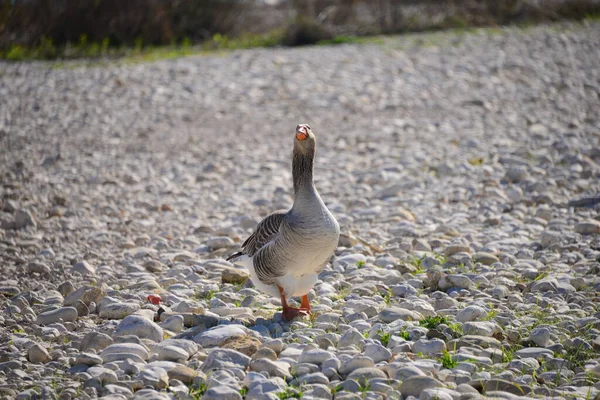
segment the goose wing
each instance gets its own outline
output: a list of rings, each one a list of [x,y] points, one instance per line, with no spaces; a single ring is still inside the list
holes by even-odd
[[[278,232],[287,212],[288,211],[277,211],[264,218],[257,226],[253,233],[250,235],[242,245],[242,251],[234,254],[227,259],[230,260],[239,256],[245,254],[251,257],[270,241],[271,241]]]

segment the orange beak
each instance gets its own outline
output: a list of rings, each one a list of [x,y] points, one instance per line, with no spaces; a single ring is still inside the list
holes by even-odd
[[[305,140],[308,138],[308,134],[305,127],[301,127],[296,130],[296,138],[301,141],[304,140]]]

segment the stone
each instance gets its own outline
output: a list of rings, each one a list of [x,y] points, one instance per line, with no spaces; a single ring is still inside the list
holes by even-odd
[[[395,307],[390,307],[382,310],[379,314],[379,318],[382,322],[387,323],[393,322],[397,320],[410,321],[416,321],[420,320],[424,317],[417,312],[401,308]]]
[[[86,373],[93,377],[93,378],[97,378],[100,382],[102,384],[116,383],[119,380],[115,372],[107,368],[100,366],[94,366],[87,369]]]
[[[357,381],[361,386],[365,386],[373,379],[381,378],[386,380],[387,376],[381,369],[372,367],[366,367],[364,368],[360,368],[356,369],[349,374],[347,378],[353,380]]]
[[[46,363],[51,361],[51,357],[46,349],[37,343],[28,348],[27,356],[28,360],[33,363]]]
[[[182,331],[184,326],[184,317],[180,315],[171,315],[158,325],[164,330],[167,330],[172,332],[177,333]]]
[[[99,365],[103,363],[103,359],[99,356],[95,354],[81,352],[83,353],[80,353],[76,356],[74,361],[74,365],[79,364],[87,365],[90,366]]]
[[[518,385],[514,383],[504,380],[500,379],[480,379],[474,380],[468,382],[469,385],[473,387],[481,393],[485,394],[489,392],[504,392],[519,396],[526,396],[532,392],[532,388],[526,385]]]
[[[432,377],[428,376],[411,376],[402,382],[400,389],[402,396],[405,398],[409,396],[413,396],[418,398],[422,392],[428,389],[435,389],[444,387],[443,383]]]
[[[29,227],[36,227],[37,225],[36,221],[30,211],[26,210],[17,210],[14,217],[14,226],[16,230],[23,229]]]
[[[242,284],[250,277],[249,273],[243,270],[232,268],[224,268],[222,272],[222,283],[238,284]]]
[[[191,384],[196,377],[198,376],[198,372],[188,367],[180,365],[174,368],[167,371],[169,379],[175,379],[180,381],[187,385]]]
[[[185,350],[178,347],[172,346],[162,346],[158,354],[158,359],[160,360],[177,362],[181,363],[185,363],[189,358],[189,354]]]
[[[328,351],[320,349],[308,349],[310,350],[303,351],[298,360],[298,362],[303,363],[309,363],[319,365],[325,361],[331,358],[335,358],[334,354]]]
[[[81,261],[83,262],[78,262],[72,265],[72,272],[76,272],[82,275],[95,275],[97,269],[86,261]]]
[[[363,349],[363,354],[371,359],[374,363],[378,363],[384,361],[388,361],[392,356],[392,352],[388,349],[381,345],[377,344],[366,344]]]
[[[141,380],[144,386],[151,386],[155,389],[160,390],[166,388],[169,384],[169,377],[165,369],[158,367],[149,367],[151,366],[145,368],[135,376],[135,380]]]
[[[137,315],[129,315],[122,320],[118,325],[115,331],[114,335],[119,336],[130,335],[134,335],[140,338],[146,338],[158,343],[163,340],[163,331],[157,324],[144,317]]]
[[[134,303],[112,303],[102,307],[99,313],[100,318],[109,319],[122,319],[127,316],[132,314],[140,308],[138,304]]]
[[[46,274],[50,274],[51,270],[49,266],[47,264],[40,262],[31,262],[27,264],[27,268],[29,272],[34,273]]]
[[[592,234],[600,234],[600,221],[591,219],[588,220],[580,222],[575,225],[575,232],[581,234],[587,235]]]
[[[558,282],[555,278],[547,277],[549,278],[544,278],[534,282],[531,287],[531,292],[557,292],[559,286]]]
[[[236,350],[243,354],[248,356],[252,356],[258,349],[261,344],[260,340],[252,336],[246,335],[240,336],[233,336],[226,339],[218,346],[224,348],[228,348]]]
[[[36,323],[40,325],[48,325],[59,322],[73,322],[77,320],[78,314],[77,309],[73,307],[64,307],[45,312],[40,314],[37,319]]]
[[[467,276],[463,275],[445,275],[440,278],[438,285],[439,289],[444,291],[448,289],[453,288],[467,289],[475,285],[473,283]]]
[[[193,341],[205,348],[214,347],[218,346],[226,340],[232,337],[241,337],[247,335],[247,330],[245,327],[238,325],[221,325],[202,332],[193,337]]]
[[[202,397],[202,400],[242,400],[242,395],[238,392],[240,391],[228,386],[215,386],[217,387],[212,387],[206,391]]]
[[[339,369],[340,374],[345,375],[349,374],[355,370],[361,368],[370,368],[374,367],[374,361],[370,358],[366,356],[362,355],[357,355],[352,358],[346,362],[343,363]]]
[[[487,265],[491,265],[500,261],[499,260],[495,255],[485,252],[478,252],[474,254],[473,255],[473,260],[482,264]]]
[[[102,350],[114,343],[113,339],[109,336],[100,332],[92,331],[85,335],[81,343],[80,348],[81,351],[85,351],[91,349],[98,351]]]
[[[289,371],[290,367],[289,364],[282,362],[274,361],[264,358],[266,359],[259,359],[253,360],[250,364],[250,370],[257,372],[264,372],[268,373],[272,377],[278,377],[286,379],[292,377]]]
[[[464,323],[462,327],[463,333],[466,335],[470,335],[491,337],[500,332],[500,328],[493,322],[489,321],[470,321]]]
[[[223,369],[238,368],[245,370],[250,363],[251,358],[237,351],[230,349],[215,349],[210,352],[201,367],[203,372],[207,373],[215,369]]]
[[[149,352],[143,345],[134,343],[115,343],[117,344],[112,344],[105,348],[100,354],[104,361],[105,362],[109,362],[109,356],[116,354],[133,355],[131,354],[138,356],[142,360],[147,360],[149,357]],[[112,357],[110,357],[112,362]]]
[[[430,339],[432,340],[418,339],[413,345],[413,353],[421,353],[426,356],[433,355],[437,355],[443,353],[444,350],[446,350],[446,345],[444,341],[440,339]]]
[[[551,332],[549,328],[541,326],[543,327],[536,327],[531,331],[529,336],[529,340],[533,342],[537,345],[541,347],[545,347],[552,344],[551,337]]]
[[[554,353],[553,351],[548,349],[535,347],[528,347],[515,351],[514,355],[521,358],[547,359],[553,357]]]
[[[459,322],[466,322],[479,320],[487,315],[487,311],[482,307],[475,305],[470,305],[459,311],[455,318]]]

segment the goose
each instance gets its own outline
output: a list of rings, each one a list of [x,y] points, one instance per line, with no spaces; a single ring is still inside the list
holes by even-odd
[[[322,200],[314,184],[313,175],[316,144],[315,135],[308,124],[299,124],[296,128],[294,139],[292,166],[294,197],[293,206],[287,211],[277,211],[264,218],[241,246],[241,250],[226,259],[244,267],[249,271],[251,280],[256,288],[273,297],[280,297],[283,310],[282,315],[284,320],[289,321],[297,317],[311,314],[308,293],[317,281],[318,275],[329,261],[337,246],[340,232],[339,224]],[[286,300],[292,296],[301,297],[301,308],[290,307]]]

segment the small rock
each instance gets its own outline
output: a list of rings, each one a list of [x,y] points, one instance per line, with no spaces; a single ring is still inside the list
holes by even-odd
[[[198,372],[188,367],[181,365],[171,369],[167,372],[170,379],[175,379],[180,381],[187,385],[191,384],[196,377],[198,376]]]
[[[177,333],[182,331],[184,326],[184,317],[181,315],[172,315],[166,318],[163,322],[162,321],[159,325],[161,328],[169,331]]]
[[[117,327],[114,334],[117,336],[134,335],[140,338],[147,338],[155,342],[159,342],[163,340],[163,330],[155,323],[144,317],[137,315],[129,315],[122,320]]]
[[[551,332],[549,328],[545,327],[536,327],[531,331],[529,336],[529,340],[533,342],[537,345],[541,347],[545,347],[552,344],[551,337]]]
[[[28,350],[28,360],[33,363],[46,363],[52,360],[48,352],[45,348],[38,344],[33,344]]]
[[[37,319],[37,324],[42,325],[48,325],[59,322],[73,322],[77,320],[78,314],[76,308],[72,307],[63,307],[57,309],[45,312],[40,314]]]
[[[92,331],[85,335],[81,343],[80,347],[80,351],[84,351],[90,349],[98,351],[102,350],[110,345],[114,342],[112,338],[104,333]]]
[[[28,271],[32,273],[50,274],[51,270],[49,266],[47,264],[39,262],[29,262],[27,266]]]
[[[418,339],[413,345],[413,353],[421,353],[425,355],[434,355],[443,353],[444,350],[446,350],[446,345],[444,341],[440,339],[424,340],[426,339]]]
[[[599,234],[600,232],[600,221],[599,221],[591,219],[576,224],[575,228],[575,232],[581,234]]]
[[[86,261],[82,261],[82,262],[75,263],[72,267],[72,271],[80,273],[82,275],[94,275],[96,272],[96,268],[94,267]]]
[[[165,369],[158,367],[147,367],[136,375],[134,379],[138,379],[142,381],[144,386],[151,386],[156,389],[159,390],[163,389],[167,387],[169,383],[169,377]]]
[[[202,371],[207,373],[215,369],[222,369],[239,368],[244,370],[249,366],[251,358],[237,351],[230,349],[215,349],[208,354],[208,356],[202,365]]]
[[[366,386],[370,380],[378,378],[386,379],[387,375],[383,371],[378,368],[370,367],[365,368],[360,368],[356,369],[348,375],[347,379],[351,379],[356,381],[362,386]]]
[[[243,354],[248,356],[252,356],[258,349],[261,344],[260,340],[252,336],[246,335],[241,336],[236,336],[230,337],[221,343],[218,347],[224,348],[228,348],[236,350]]]
[[[17,210],[15,214],[14,221],[14,225],[15,229],[22,229],[31,226],[36,227],[37,224],[35,219],[32,215],[28,210]]]
[[[133,303],[114,303],[103,306],[101,309],[99,315],[100,318],[109,319],[122,319],[132,314],[140,308],[139,304]]]
[[[427,389],[432,389],[441,388],[444,386],[441,382],[436,379],[432,377],[426,376],[411,376],[402,382],[400,389],[402,396],[405,398],[409,396],[413,396],[418,398],[423,391]]]
[[[234,268],[224,268],[222,272],[222,283],[239,284],[243,283],[250,277],[249,273],[243,270],[238,269]]]
[[[475,305],[470,305],[459,311],[455,318],[459,322],[465,322],[474,321],[478,320],[487,315],[487,311],[482,307]]]
[[[482,264],[487,265],[491,265],[497,262],[500,262],[498,258],[492,254],[484,252],[478,252],[473,255],[473,260]]]
[[[406,321],[416,321],[420,320],[424,317],[417,312],[401,308],[395,307],[390,307],[382,310],[379,314],[379,318],[382,322],[387,323],[393,322],[399,319]]]

